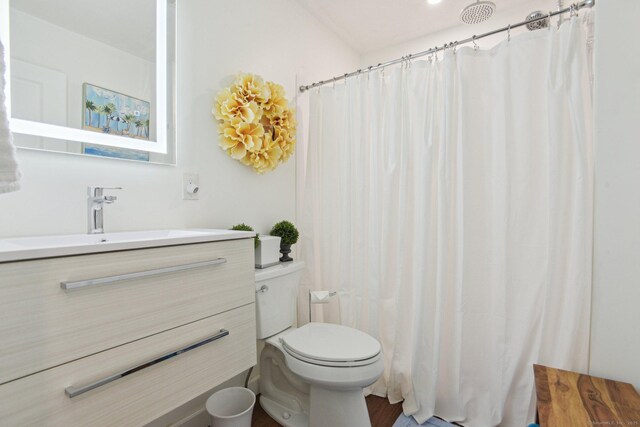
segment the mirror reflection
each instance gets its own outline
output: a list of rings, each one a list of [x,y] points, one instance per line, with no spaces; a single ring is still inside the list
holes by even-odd
[[[93,0],[10,0],[11,101],[12,117],[27,120],[146,141],[156,141],[157,112],[156,95],[156,0],[112,0],[108,2]],[[15,140],[20,147],[156,162],[172,162],[171,147],[168,155],[16,133]],[[167,63],[173,65],[173,58],[170,54]],[[168,22],[173,22],[170,10]],[[174,32],[169,32],[170,40]]]

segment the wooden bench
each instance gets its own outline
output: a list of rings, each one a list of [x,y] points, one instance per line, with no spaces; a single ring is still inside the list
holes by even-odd
[[[582,427],[615,426],[640,426],[640,396],[631,384],[615,381],[548,367],[540,365],[533,365],[536,386],[537,408],[537,419],[541,427],[565,427],[578,426]]]

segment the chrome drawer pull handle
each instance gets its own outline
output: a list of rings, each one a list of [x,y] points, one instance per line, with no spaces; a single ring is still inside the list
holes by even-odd
[[[70,290],[100,285],[109,284],[132,279],[148,277],[198,268],[207,266],[223,264],[227,262],[227,259],[223,258],[218,258],[213,260],[161,268],[150,270],[124,274],[77,281],[64,281],[59,284],[63,290]]]
[[[229,335],[229,331],[225,329],[221,329],[218,333],[205,339],[192,344],[175,351],[166,354],[146,362],[139,364],[124,371],[111,375],[89,384],[83,386],[77,387],[72,386],[65,388],[65,394],[70,398],[72,398],[109,383],[132,374],[159,363],[212,342]]]

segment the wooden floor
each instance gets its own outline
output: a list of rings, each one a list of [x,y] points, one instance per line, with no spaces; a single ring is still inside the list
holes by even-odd
[[[402,411],[402,403],[390,404],[386,398],[382,398],[371,395],[366,398],[366,400],[372,425],[372,427],[391,427]],[[278,423],[268,416],[257,402],[253,410],[252,427],[279,427]]]

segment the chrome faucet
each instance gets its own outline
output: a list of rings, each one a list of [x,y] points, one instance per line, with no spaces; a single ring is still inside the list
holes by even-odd
[[[123,188],[119,187],[88,187],[88,234],[100,234],[104,233],[103,214],[103,210],[104,204],[109,204],[114,203],[118,198],[114,196],[103,196],[103,190],[119,190]]]

